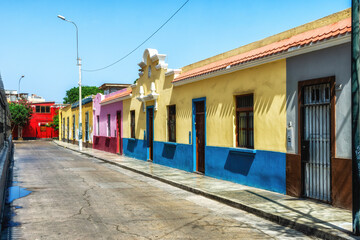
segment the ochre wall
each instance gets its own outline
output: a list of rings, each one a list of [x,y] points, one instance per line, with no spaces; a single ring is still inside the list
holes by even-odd
[[[68,105],[68,106],[64,108],[59,110],[59,140],[63,140],[63,119],[65,119],[65,133],[64,138],[67,139],[67,117],[69,117],[70,121],[69,125],[71,129],[72,119],[72,114],[71,105]],[[70,134],[71,136],[71,132],[70,130]]]
[[[235,96],[250,93],[254,94],[254,149],[284,152],[286,151],[286,134],[285,130],[286,122],[286,101],[285,97],[286,93],[286,63],[283,59],[275,62],[266,64],[256,67],[239,71],[232,73],[193,83],[175,87],[170,102],[172,104],[176,104],[177,116],[177,141],[181,143],[188,143],[189,135],[192,125],[192,99],[202,97],[206,97],[207,125],[206,124],[207,138],[207,145],[211,146],[232,147],[236,147],[235,130],[236,126],[235,119]]]
[[[136,86],[132,88],[133,92],[133,98],[123,101],[123,138],[130,138],[130,111],[135,110],[135,138],[142,140],[144,139],[144,132],[146,129],[146,110],[144,113],[142,103],[135,98],[139,96],[140,85],[144,87],[144,95],[151,93],[150,88],[151,82],[155,82],[156,92],[160,94],[158,101],[158,110],[154,112],[154,141],[165,141],[167,112],[167,107],[170,96],[172,84],[171,83],[166,87],[164,83],[166,69],[161,68],[156,70],[156,66],[158,63],[158,61],[152,62],[148,56],[147,62],[148,66],[144,67],[144,74],[138,80]],[[146,102],[145,106],[154,106],[154,101]],[[148,70],[149,64],[151,67],[151,76],[152,77],[148,78]]]
[[[156,69],[157,62],[152,63],[149,57],[147,63],[151,65],[152,73],[150,80],[148,76],[148,66],[144,67],[144,75],[137,80],[137,86],[133,88],[133,98],[123,101],[124,113],[123,130],[124,138],[130,138],[130,111],[135,109],[135,119],[136,131],[135,138],[143,140],[146,127],[146,112],[144,112],[140,101],[135,98],[139,95],[140,86],[144,87],[145,95],[150,94],[150,83],[154,81],[156,86],[156,92],[160,95],[158,99],[158,110],[154,112],[154,141],[168,142],[167,123],[167,105],[176,104],[176,143],[189,144],[189,133],[192,129],[192,99],[206,96],[207,120],[207,146],[236,147],[235,130],[235,96],[250,93],[254,93],[254,141],[255,149],[282,152],[286,152],[286,108],[286,61],[282,60],[220,76],[176,87],[172,86],[173,75],[165,77],[165,69]],[[152,106],[153,102],[146,102],[146,106]]]
[[[73,115],[75,115],[75,128],[76,140],[78,140],[78,133],[79,107],[71,109],[71,105],[70,105],[60,110],[59,111],[59,139],[62,140],[62,123],[64,117],[65,119],[65,138],[67,141],[67,117],[69,117],[69,139],[72,140],[74,139],[72,134],[73,130]],[[89,142],[92,143],[93,137],[93,105],[91,101],[90,103],[84,104],[82,107],[82,122],[83,128],[82,126],[83,136],[83,143],[85,140],[85,113],[89,111]]]

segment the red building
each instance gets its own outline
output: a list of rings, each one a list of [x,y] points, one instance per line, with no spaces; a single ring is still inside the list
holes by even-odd
[[[20,130],[16,127],[13,132],[14,139],[18,139],[19,135],[25,140],[28,140],[40,138],[51,138],[58,137],[58,131],[56,131],[52,128],[48,126],[53,120],[53,117],[58,113],[58,109],[62,106],[56,104],[53,102],[44,102],[40,103],[30,103],[33,110],[32,116],[28,124]]]

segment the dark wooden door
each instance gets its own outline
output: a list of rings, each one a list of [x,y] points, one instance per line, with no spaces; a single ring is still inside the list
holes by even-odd
[[[153,160],[153,110],[154,109],[150,108],[148,110],[148,127],[149,127],[148,131],[148,135],[149,151],[149,160]]]
[[[117,149],[118,147],[118,153],[121,154],[122,154],[122,142],[121,127],[121,112],[117,112],[117,136],[118,144]]]
[[[197,171],[200,172],[204,173],[205,171],[205,114],[204,101],[199,101],[201,102],[196,102],[196,117],[195,121],[196,137],[196,149],[197,167]]]

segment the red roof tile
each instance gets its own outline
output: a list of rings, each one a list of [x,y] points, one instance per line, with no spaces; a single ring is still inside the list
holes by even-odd
[[[106,98],[99,103],[102,104],[113,100],[127,96],[131,94],[132,93],[132,89],[130,88],[129,88],[125,90],[124,91],[114,95],[110,97]]]
[[[256,49],[231,57],[208,64],[207,65],[190,70],[181,74],[172,81],[175,82],[191,78],[226,68],[225,67],[239,64],[285,51],[293,47],[298,47],[306,45],[315,42],[327,39],[341,35],[351,32],[351,18],[347,18],[338,22],[322,27],[298,34],[286,39],[278,41]]]

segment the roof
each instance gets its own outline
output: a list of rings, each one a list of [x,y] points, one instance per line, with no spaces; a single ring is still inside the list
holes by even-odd
[[[132,93],[132,89],[130,88],[125,88],[127,89],[123,90],[119,93],[106,98],[100,102],[100,104],[104,104],[109,103],[113,101],[119,100],[124,97],[128,96]]]
[[[93,101],[93,96],[89,96],[87,97],[82,99],[82,105],[84,105]],[[75,108],[79,106],[79,101],[76,102],[71,105],[71,108]]]
[[[176,82],[206,74],[224,69],[228,67],[236,65],[255,60],[257,59],[284,52],[296,47],[300,47],[328,39],[340,36],[351,32],[351,18],[347,18],[331,24],[301,33],[279,41],[254,49],[228,58],[221,60],[196,68],[190,70],[181,74],[171,82]]]
[[[125,88],[131,85],[129,84],[125,84],[109,83],[106,83],[102,84],[99,88],[99,89],[103,89],[109,87],[121,87]]]
[[[30,102],[30,105],[49,105],[49,104],[53,105],[56,103],[54,101],[51,101],[47,102],[33,102],[35,103]]]

